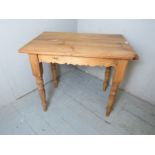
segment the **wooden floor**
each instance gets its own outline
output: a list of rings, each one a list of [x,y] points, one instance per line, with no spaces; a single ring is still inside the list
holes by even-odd
[[[88,134],[146,134],[155,134],[155,106],[150,104],[127,93],[120,90],[118,94],[115,108],[110,117],[105,117],[105,108],[109,93],[109,89],[105,92],[102,91],[102,81],[88,74],[77,69],[73,69],[73,70],[63,74],[60,79],[59,85],[57,89],[54,89],[50,81],[46,86],[46,91],[49,107],[47,112],[43,112],[40,104],[40,100],[37,91],[33,91],[33,92],[19,99],[14,103],[0,108],[0,134]]]

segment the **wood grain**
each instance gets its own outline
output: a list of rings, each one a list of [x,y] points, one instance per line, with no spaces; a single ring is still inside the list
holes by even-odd
[[[109,59],[93,58],[78,57],[68,56],[59,56],[43,55],[38,55],[39,61],[42,62],[51,63],[66,64],[79,65],[90,66],[94,67],[92,66],[104,66],[108,67],[110,66],[114,66],[116,65],[118,61],[117,60]]]
[[[132,60],[137,58],[137,55],[126,40],[122,35],[94,34],[75,33],[55,32],[44,32],[20,49],[19,51],[23,53],[38,54],[58,55],[61,56],[71,56],[101,58],[106,58],[123,59],[127,59]]]

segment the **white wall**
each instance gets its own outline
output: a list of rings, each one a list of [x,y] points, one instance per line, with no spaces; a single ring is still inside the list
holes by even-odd
[[[113,34],[119,33],[124,35],[137,52],[140,58],[138,61],[135,61],[129,64],[129,65],[125,79],[122,85],[120,86],[123,88],[127,91],[141,98],[150,102],[155,105],[155,20],[78,20],[78,32],[82,32],[103,33],[115,33]],[[87,67],[82,67],[80,68],[102,79],[104,78],[104,72],[103,68],[94,68],[94,69]]]
[[[15,100],[17,98],[32,90],[36,87],[34,79],[32,76],[31,70],[29,62],[27,55],[18,53],[18,49],[22,46],[27,42],[39,34],[44,31],[76,31],[77,25],[77,21],[75,20],[0,20],[0,106],[8,103]],[[51,77],[48,65],[43,66],[45,70],[44,72],[44,76],[45,82],[50,80],[52,78]]]

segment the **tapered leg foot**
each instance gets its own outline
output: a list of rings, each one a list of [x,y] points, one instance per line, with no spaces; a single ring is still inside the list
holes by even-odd
[[[58,81],[53,81],[54,87],[57,88],[58,86]]]
[[[106,116],[109,116],[112,110],[112,108],[111,107],[107,107],[106,110]]]
[[[106,110],[106,116],[109,116],[113,108],[114,103],[116,94],[119,86],[119,84],[115,83],[113,83],[111,89],[110,93],[109,98],[108,104]]]
[[[105,78],[103,84],[103,89],[105,92],[107,88],[109,83],[111,71],[111,67],[106,67],[105,74]]]
[[[48,110],[48,106],[47,105],[43,107],[43,111],[46,112]]]
[[[58,82],[57,73],[57,68],[56,64],[51,64],[52,78],[53,83],[55,88],[58,86]]]
[[[107,85],[105,82],[103,85],[103,90],[106,91]]]

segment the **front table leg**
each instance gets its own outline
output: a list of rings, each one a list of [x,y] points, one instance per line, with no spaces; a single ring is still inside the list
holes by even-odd
[[[106,116],[109,116],[113,108],[115,98],[117,91],[119,87],[119,85],[123,79],[125,72],[128,62],[127,60],[119,60],[115,68],[115,71],[113,76],[111,89],[110,93],[107,107],[106,112]]]
[[[47,109],[47,105],[45,92],[43,78],[43,72],[42,63],[39,62],[38,57],[37,55],[29,55],[31,66],[33,75],[35,76],[36,80],[36,82],[39,94],[41,99],[43,110],[46,111]]]

